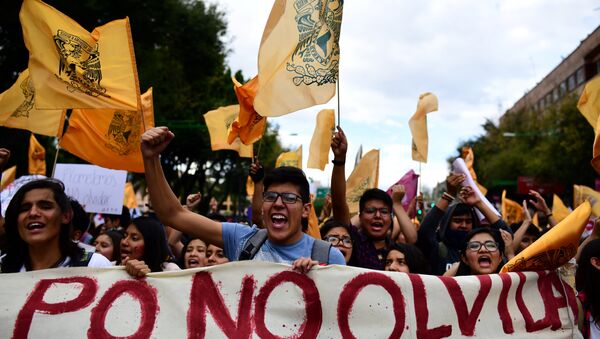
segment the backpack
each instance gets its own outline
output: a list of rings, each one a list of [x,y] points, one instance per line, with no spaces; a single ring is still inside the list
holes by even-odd
[[[87,267],[93,255],[93,252],[90,252],[84,251],[84,253],[81,258],[77,261],[72,261],[69,266],[70,267]]]
[[[246,241],[238,258],[239,261],[248,260],[252,259],[266,240],[269,232],[265,229],[259,229]],[[315,239],[311,252],[311,259],[319,262],[329,264],[329,256],[331,245],[331,243],[319,239]]]

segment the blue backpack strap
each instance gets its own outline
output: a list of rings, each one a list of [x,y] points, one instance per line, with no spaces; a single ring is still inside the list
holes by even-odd
[[[252,260],[255,255],[266,240],[268,234],[266,229],[260,229],[251,236],[251,237],[247,239],[238,258],[238,261],[247,260]]]
[[[329,257],[330,253],[331,243],[319,239],[315,239],[312,248],[311,255],[311,259],[323,264],[329,264]]]

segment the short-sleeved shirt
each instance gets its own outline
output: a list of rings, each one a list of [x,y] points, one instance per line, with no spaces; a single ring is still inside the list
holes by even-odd
[[[93,253],[86,267],[109,267],[113,266],[111,262],[102,255],[97,253]],[[71,258],[67,256],[63,261],[59,263],[56,267],[72,267],[73,265]],[[27,272],[26,267],[23,265],[20,270],[20,272]]]
[[[270,262],[291,264],[297,259],[301,257],[311,257],[312,249],[315,239],[303,233],[302,237],[298,242],[288,245],[282,245],[276,244],[267,239],[260,248],[252,260],[266,261]],[[234,223],[222,223],[222,234],[225,254],[230,261],[237,261],[239,257],[244,245],[249,238],[259,230],[256,226],[250,227],[246,225]],[[346,265],[344,257],[337,248],[331,246],[329,256],[329,264]]]

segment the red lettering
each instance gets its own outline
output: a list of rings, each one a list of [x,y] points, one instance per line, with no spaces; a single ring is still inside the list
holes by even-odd
[[[514,329],[511,317],[507,305],[508,295],[512,282],[511,275],[504,273],[498,275],[502,282],[502,288],[499,296],[498,307],[498,311],[503,328],[505,334],[509,334],[514,333]]]
[[[577,319],[578,315],[578,310],[573,289],[569,286],[565,288],[560,278],[556,272],[538,272],[539,276],[538,285],[546,310],[549,315],[552,330],[560,329],[562,326],[558,309],[570,307],[574,315],[574,319]],[[561,294],[557,297],[553,291],[553,287]],[[570,312],[568,308],[566,312]]]
[[[290,271],[285,271],[274,275],[267,280],[265,284],[261,289],[255,300],[255,314],[254,316],[256,329],[256,333],[263,338],[279,338],[268,330],[265,323],[266,303],[273,290],[278,286],[286,282],[292,283],[298,286],[302,291],[305,304],[305,309],[306,317],[304,323],[300,326],[299,331],[300,335],[294,335],[293,338],[315,338],[319,332],[322,324],[322,310],[319,293],[314,282],[309,278],[306,275]]]
[[[351,280],[344,286],[339,298],[337,314],[338,325],[343,338],[356,338],[351,332],[349,324],[349,315],[355,300],[362,289],[369,285],[375,285],[380,286],[386,290],[392,298],[395,323],[393,330],[389,337],[392,338],[399,338],[403,333],[405,322],[405,304],[402,293],[400,288],[392,279],[385,275],[373,272],[361,274]]]
[[[194,275],[191,291],[191,297],[190,308],[187,315],[188,335],[189,338],[204,338],[206,331],[206,317],[207,311],[210,311],[216,323],[226,336],[230,338],[250,338],[252,333],[251,318],[252,298],[255,285],[255,279],[251,276],[243,276],[240,299],[238,306],[237,318],[237,322],[233,320],[221,294],[211,276],[209,272],[199,272]]]
[[[547,311],[549,307],[547,300],[543,300],[545,308],[545,314],[544,318],[534,321],[532,316],[524,302],[523,297],[523,287],[526,281],[526,276],[521,272],[516,272],[520,279],[519,284],[517,288],[516,295],[516,300],[517,306],[523,317],[525,321],[526,332],[534,332],[545,328],[551,325],[549,313]],[[538,284],[542,283],[538,279]]]
[[[124,280],[116,282],[111,288],[110,287],[97,304],[92,310],[90,321],[91,324],[88,330],[88,337],[93,338],[115,338],[105,329],[105,321],[107,313],[115,301],[122,295],[126,293],[128,294],[140,303],[141,313],[141,319],[140,324],[135,333],[126,338],[149,338],[152,333],[159,308],[158,303],[156,290],[144,281],[140,280]]]
[[[13,333],[13,338],[27,338],[33,317],[35,312],[49,314],[53,315],[81,310],[91,304],[96,294],[98,287],[96,281],[91,278],[83,277],[68,277],[70,278],[46,279],[40,280],[36,285],[18,315]],[[62,302],[49,304],[44,301],[44,296],[48,289],[55,284],[82,284],[82,289],[78,296],[74,299]]]
[[[425,286],[420,276],[416,274],[408,274],[413,288],[413,294],[417,327],[417,338],[441,338],[450,337],[452,330],[452,325],[443,325],[432,329],[428,329],[427,326],[429,314],[426,295]]]
[[[467,307],[464,295],[458,283],[454,278],[448,277],[439,277],[446,287],[452,300],[456,312],[460,330],[463,335],[468,336],[473,336],[476,323],[483,306],[485,300],[490,292],[491,286],[491,278],[487,275],[478,275],[477,277],[480,282],[480,289],[470,312]]]

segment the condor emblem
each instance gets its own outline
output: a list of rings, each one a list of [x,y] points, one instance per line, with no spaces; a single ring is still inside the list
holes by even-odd
[[[338,66],[340,53],[339,48],[339,41],[342,17],[343,0],[296,0],[294,4],[297,13],[295,17],[299,36],[298,45],[292,55],[291,62],[286,65],[287,72],[295,73],[293,80],[295,86],[316,84],[318,86],[336,82],[338,75]],[[294,59],[300,59],[298,64],[294,64]]]
[[[29,76],[21,82],[20,87],[24,95],[25,99],[13,113],[11,117],[17,118],[22,117],[29,118],[29,113],[34,105],[34,89],[33,84]]]
[[[58,74],[55,76],[67,84],[67,89],[71,92],[78,91],[94,97],[101,96],[110,97],[106,94],[106,89],[99,85],[102,77],[98,47],[98,45],[91,46],[85,41],[79,37],[68,33],[62,30],[58,30],[54,38],[60,59]]]
[[[113,116],[106,135],[106,147],[122,156],[126,156],[132,152],[138,150],[140,146],[140,130],[141,118],[138,112],[131,111],[119,112],[121,111],[116,111]]]

